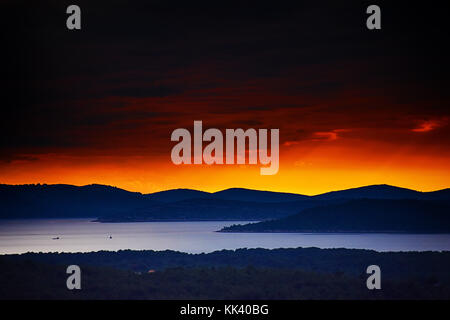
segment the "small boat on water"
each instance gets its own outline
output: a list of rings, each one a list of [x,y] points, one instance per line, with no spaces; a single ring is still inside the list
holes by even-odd
[[[57,237],[53,237],[52,239],[55,240],[59,240],[61,238]]]

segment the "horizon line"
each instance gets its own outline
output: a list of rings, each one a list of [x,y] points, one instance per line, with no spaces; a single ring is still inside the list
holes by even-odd
[[[269,192],[287,194],[297,195],[304,196],[316,196],[334,192],[377,186],[384,186],[407,190],[416,192],[425,193],[436,192],[450,189],[450,187],[428,191],[421,191],[419,190],[382,183],[378,184],[362,185],[362,186],[346,188],[342,189],[335,189],[328,191],[320,193],[314,194],[305,194],[292,192],[282,191],[267,190],[244,188],[246,187],[231,187],[223,189],[218,190],[213,192],[203,190],[187,188],[180,187],[161,190],[148,193],[144,193],[137,191],[131,191],[117,186],[105,184],[97,183],[93,183],[81,185],[62,183],[39,183],[17,184],[12,184],[0,183],[0,186],[62,186],[84,187],[93,186],[102,186],[119,189],[127,192],[134,193],[138,193],[144,195],[149,195],[157,193],[170,191],[175,190],[185,190],[196,191],[210,194],[214,194],[220,192],[232,189],[238,189],[254,191],[265,192]]]

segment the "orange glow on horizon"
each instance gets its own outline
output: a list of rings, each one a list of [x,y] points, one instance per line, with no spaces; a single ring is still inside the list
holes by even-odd
[[[178,188],[186,188],[212,192],[235,187],[312,195],[332,191],[374,184],[387,184],[422,191],[433,191],[449,187],[450,175],[448,156],[437,151],[433,154],[420,152],[412,146],[395,147],[371,143],[362,144],[358,147],[358,143],[339,144],[339,140],[329,140],[323,141],[311,141],[282,147],[280,153],[280,168],[278,174],[271,176],[263,176],[259,174],[260,165],[174,165],[170,160],[170,155],[165,156],[88,156],[84,157],[49,155],[31,161],[25,160],[16,160],[0,167],[0,183],[9,184],[31,184],[36,183],[85,185],[94,183],[115,186],[126,190],[147,193]]]

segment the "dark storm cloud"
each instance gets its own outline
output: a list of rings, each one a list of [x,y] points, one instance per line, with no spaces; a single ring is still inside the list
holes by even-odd
[[[82,8],[82,31],[70,32],[65,27],[65,8],[71,3],[67,1],[11,2],[1,4],[5,16],[0,25],[7,35],[3,41],[1,143],[4,154],[43,149],[56,151],[76,147],[94,148],[115,143],[140,144],[140,137],[151,132],[166,139],[172,128],[200,117],[221,123],[231,122],[230,127],[268,125],[285,127],[286,138],[301,139],[311,137],[316,131],[327,132],[341,128],[388,128],[394,126],[408,130],[415,122],[428,117],[441,118],[448,115],[448,50],[445,45],[446,38],[444,12],[430,6],[417,6],[405,1],[379,1],[383,14],[383,31],[370,33],[365,27],[365,10],[369,1],[298,1],[292,2],[254,1],[209,2],[187,1],[80,1],[76,3]],[[286,113],[284,121],[271,115]],[[305,127],[301,133],[296,131],[300,125]],[[288,124],[297,120],[297,126]]]

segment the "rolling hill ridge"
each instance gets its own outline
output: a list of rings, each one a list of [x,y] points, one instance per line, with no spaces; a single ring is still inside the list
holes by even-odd
[[[327,206],[348,206],[347,201],[361,199],[384,200],[384,205],[393,205],[387,200],[426,201],[442,206],[450,201],[450,189],[431,192],[422,192],[385,185],[376,185],[331,192],[313,196],[236,188],[228,189],[212,193],[188,189],[176,189],[148,194],[128,191],[114,187],[101,185],[76,186],[70,185],[0,185],[0,218],[6,219],[21,218],[92,218],[101,222],[164,221],[179,220],[183,221],[194,220],[268,220],[279,219],[298,214],[306,210]]]

